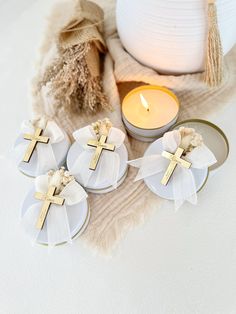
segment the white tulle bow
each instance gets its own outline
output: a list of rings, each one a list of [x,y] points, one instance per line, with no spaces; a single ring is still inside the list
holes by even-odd
[[[194,149],[183,158],[192,163],[190,169],[183,168],[181,165],[177,165],[177,166],[171,178],[172,182],[173,193],[175,204],[175,210],[179,209],[182,204],[187,201],[193,204],[197,204],[197,194],[195,180],[191,168],[202,169],[207,168],[216,163],[216,159],[214,155],[208,148],[208,147],[203,144]],[[149,177],[158,173],[165,172],[170,162],[169,160],[165,158],[160,154],[153,154],[134,160],[127,162],[132,166],[139,168],[135,181]],[[166,132],[162,139],[162,143],[163,151],[167,151],[171,153],[175,153],[181,142],[181,135],[179,131],[175,130],[176,131]],[[170,188],[167,184],[166,189]]]
[[[43,136],[49,137],[49,144],[39,143],[37,144],[35,149],[36,151],[36,156],[37,168],[36,173],[40,174],[44,173],[50,169],[57,169],[58,165],[52,148],[52,144],[58,143],[64,140],[65,134],[54,121],[48,121],[45,128],[43,132]],[[24,140],[24,141],[15,146],[14,151],[15,158],[18,165],[22,162],[25,153],[30,142],[28,140]],[[30,121],[23,121],[21,126],[21,130],[22,138],[24,133],[35,134],[35,128]]]
[[[75,175],[79,174],[82,181],[83,186],[88,186],[91,179],[94,181],[96,186],[98,186],[105,181],[109,183],[116,188],[117,186],[120,164],[120,156],[116,151],[123,143],[125,138],[125,134],[120,130],[116,128],[111,127],[108,134],[107,143],[115,145],[115,152],[103,150],[99,161],[97,167],[95,171],[89,169],[90,163],[96,149],[87,145],[88,141],[92,139],[97,140],[97,137],[92,127],[91,126],[87,126],[74,132],[73,136],[76,141],[83,149],[82,153],[78,157],[74,163],[70,172]]]
[[[72,242],[70,229],[68,220],[67,211],[69,211],[71,206],[78,204],[88,197],[84,189],[74,180],[73,180],[65,186],[65,187],[59,194],[60,197],[64,198],[64,205],[60,206],[61,205],[51,204],[44,224],[43,229],[39,230],[36,227],[36,223],[38,219],[42,206],[43,202],[35,199],[35,203],[32,204],[27,210],[22,218],[22,223],[24,228],[31,238],[33,242],[38,242],[41,232],[47,233],[47,242],[49,246],[53,246],[59,243],[68,242]],[[35,190],[44,194],[46,194],[49,188],[48,177],[47,175],[38,176],[35,180]]]

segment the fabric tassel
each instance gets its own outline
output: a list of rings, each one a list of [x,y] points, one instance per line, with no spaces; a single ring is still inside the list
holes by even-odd
[[[208,29],[207,46],[207,50],[205,70],[205,75],[204,79],[207,84],[211,87],[215,87],[221,84],[223,77],[223,55],[221,41],[220,36],[217,19],[217,10],[215,0],[208,0]]]

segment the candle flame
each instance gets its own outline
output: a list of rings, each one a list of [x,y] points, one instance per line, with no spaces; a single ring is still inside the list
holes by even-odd
[[[141,93],[140,95],[140,99],[142,104],[147,111],[149,111],[149,105],[147,101],[143,95]]]

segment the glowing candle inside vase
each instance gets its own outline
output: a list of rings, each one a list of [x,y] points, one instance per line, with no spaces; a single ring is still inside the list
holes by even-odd
[[[129,134],[135,138],[144,141],[150,142],[164,134],[176,121],[178,117],[179,107],[179,102],[175,94],[166,88],[158,86],[147,85],[136,88],[126,95],[122,103],[122,115],[124,123]]]

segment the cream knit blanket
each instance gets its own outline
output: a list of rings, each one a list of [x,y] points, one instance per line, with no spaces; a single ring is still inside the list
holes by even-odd
[[[33,84],[32,100],[33,106],[33,112],[35,116],[45,114],[53,118],[70,134],[75,130],[88,124],[100,118],[109,117],[115,126],[124,129],[120,111],[120,95],[124,94],[138,82],[165,86],[174,90],[181,102],[180,120],[187,118],[207,118],[209,114],[221,108],[232,100],[236,100],[236,51],[235,47],[225,59],[225,71],[224,82],[220,88],[210,89],[203,83],[201,74],[178,76],[164,76],[140,64],[129,55],[123,48],[116,31],[115,20],[115,0],[95,0],[105,11],[105,35],[109,52],[107,54],[105,59],[103,81],[105,91],[114,109],[113,113],[103,112],[92,116],[75,114],[71,115],[63,109],[55,111],[52,102],[43,95],[43,90],[39,88],[38,83],[46,68],[55,57],[57,52],[53,47],[56,34],[67,24],[73,14],[74,3],[72,2],[58,3],[51,14],[40,53],[40,58],[37,68],[37,74]],[[149,191],[142,181],[133,183],[136,170],[130,168],[125,182],[115,191],[102,195],[89,195],[89,201],[91,209],[91,220],[82,238],[88,245],[101,252],[109,252],[125,233],[129,229],[143,221],[152,209],[156,209],[162,204],[162,200]],[[142,156],[142,155],[148,145],[127,137],[126,143],[130,159]]]

